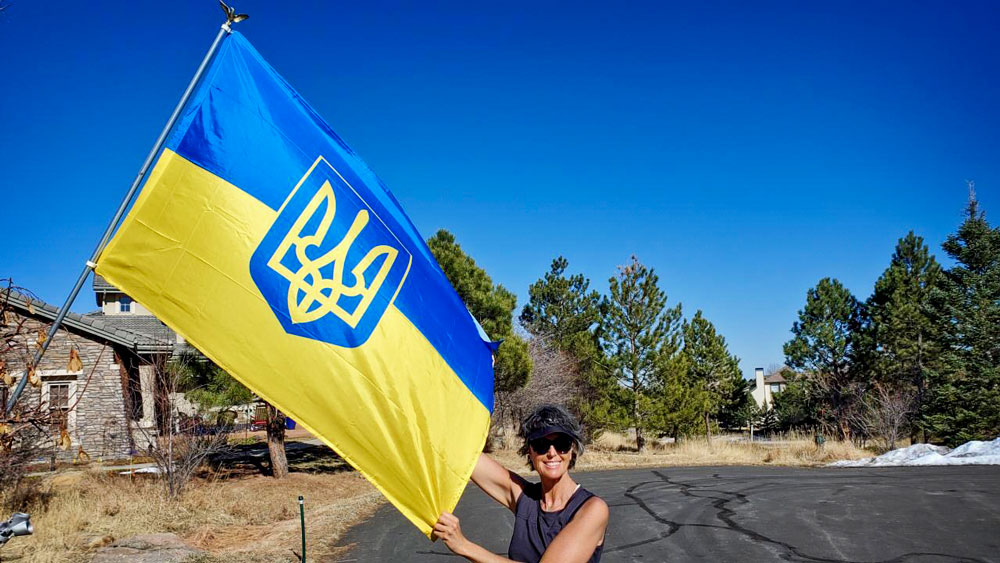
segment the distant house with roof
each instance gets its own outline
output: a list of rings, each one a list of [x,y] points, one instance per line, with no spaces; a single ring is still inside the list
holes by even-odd
[[[41,406],[58,415],[61,411],[73,446],[60,457],[81,456],[80,451],[92,458],[122,458],[137,450],[145,450],[143,437],[156,435],[164,426],[165,394],[158,380],[159,369],[170,357],[189,348],[185,341],[142,306],[95,274],[93,285],[98,311],[86,314],[68,313],[41,363],[35,371],[37,387],[27,386],[21,400],[30,405]],[[7,353],[7,369],[16,381],[25,375],[25,368],[35,350],[35,341],[48,330],[57,313],[57,307],[15,292],[9,292],[7,305],[16,318],[0,319],[6,323],[24,322],[15,353]],[[71,350],[76,350],[82,363],[82,370],[70,362]],[[11,388],[0,384],[0,399],[6,400]]]
[[[785,389],[788,382],[785,376],[787,368],[778,370],[771,374],[765,376],[764,372],[764,368],[755,368],[755,379],[750,385],[750,392],[753,399],[759,408],[766,409],[772,409],[774,404],[773,397]]]

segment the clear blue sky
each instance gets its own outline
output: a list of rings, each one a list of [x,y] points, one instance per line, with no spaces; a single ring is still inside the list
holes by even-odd
[[[887,264],[896,240],[911,229],[924,237],[941,260],[940,242],[959,225],[966,198],[965,179],[975,179],[980,201],[994,225],[1000,221],[1000,8],[995,2],[789,3],[587,3],[273,2],[243,0],[236,5],[252,17],[238,27],[386,182],[425,236],[446,227],[488,272],[524,300],[529,286],[560,253],[599,290],[632,253],[656,270],[672,304],[681,301],[688,316],[701,308],[727,338],[745,372],[783,360],[781,348],[808,289],[824,276],[837,277],[862,300]],[[0,185],[5,233],[0,250],[0,277],[10,276],[49,302],[61,303],[222,21],[216,1],[89,3],[14,1],[0,16]],[[76,311],[95,308],[89,290],[77,301]]]

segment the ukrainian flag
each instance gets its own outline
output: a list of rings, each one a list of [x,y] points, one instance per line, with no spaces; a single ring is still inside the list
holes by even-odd
[[[424,241],[388,189],[332,129],[239,33],[233,32],[224,41],[178,121],[135,204],[97,263],[96,272],[137,300],[233,376],[308,429],[355,467],[427,535],[441,512],[454,510],[486,439],[493,402],[492,344],[480,336],[479,328],[437,264]]]

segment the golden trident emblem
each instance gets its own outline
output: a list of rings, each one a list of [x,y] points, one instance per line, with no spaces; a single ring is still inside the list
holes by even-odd
[[[369,221],[369,211],[362,209],[356,214],[346,235],[336,246],[316,259],[311,259],[305,251],[311,247],[321,247],[336,214],[336,198],[330,182],[326,180],[302,212],[268,261],[268,266],[290,281],[287,299],[291,321],[295,324],[314,321],[332,312],[353,328],[357,326],[387,277],[398,254],[398,249],[385,245],[374,246],[350,271],[354,283],[345,284],[345,268],[346,258],[353,244]],[[302,231],[325,201],[326,208],[314,234],[303,235]],[[282,264],[282,260],[293,246],[300,268],[294,272]],[[362,297],[353,312],[349,312],[338,304],[340,297]],[[364,274],[380,256],[386,256],[370,284],[366,285]],[[324,278],[321,269],[333,263],[333,278]]]

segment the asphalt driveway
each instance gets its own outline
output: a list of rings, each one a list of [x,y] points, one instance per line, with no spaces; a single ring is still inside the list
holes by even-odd
[[[702,561],[911,562],[1000,561],[1000,466],[958,467],[860,468],[707,467],[622,470],[574,474],[578,482],[604,498],[611,508],[611,520],[602,561]],[[337,561],[459,561],[442,544],[430,542],[388,504],[367,521],[351,530],[340,543],[355,547]],[[513,516],[470,485],[456,510],[466,536],[497,553],[505,554],[512,529]]]

